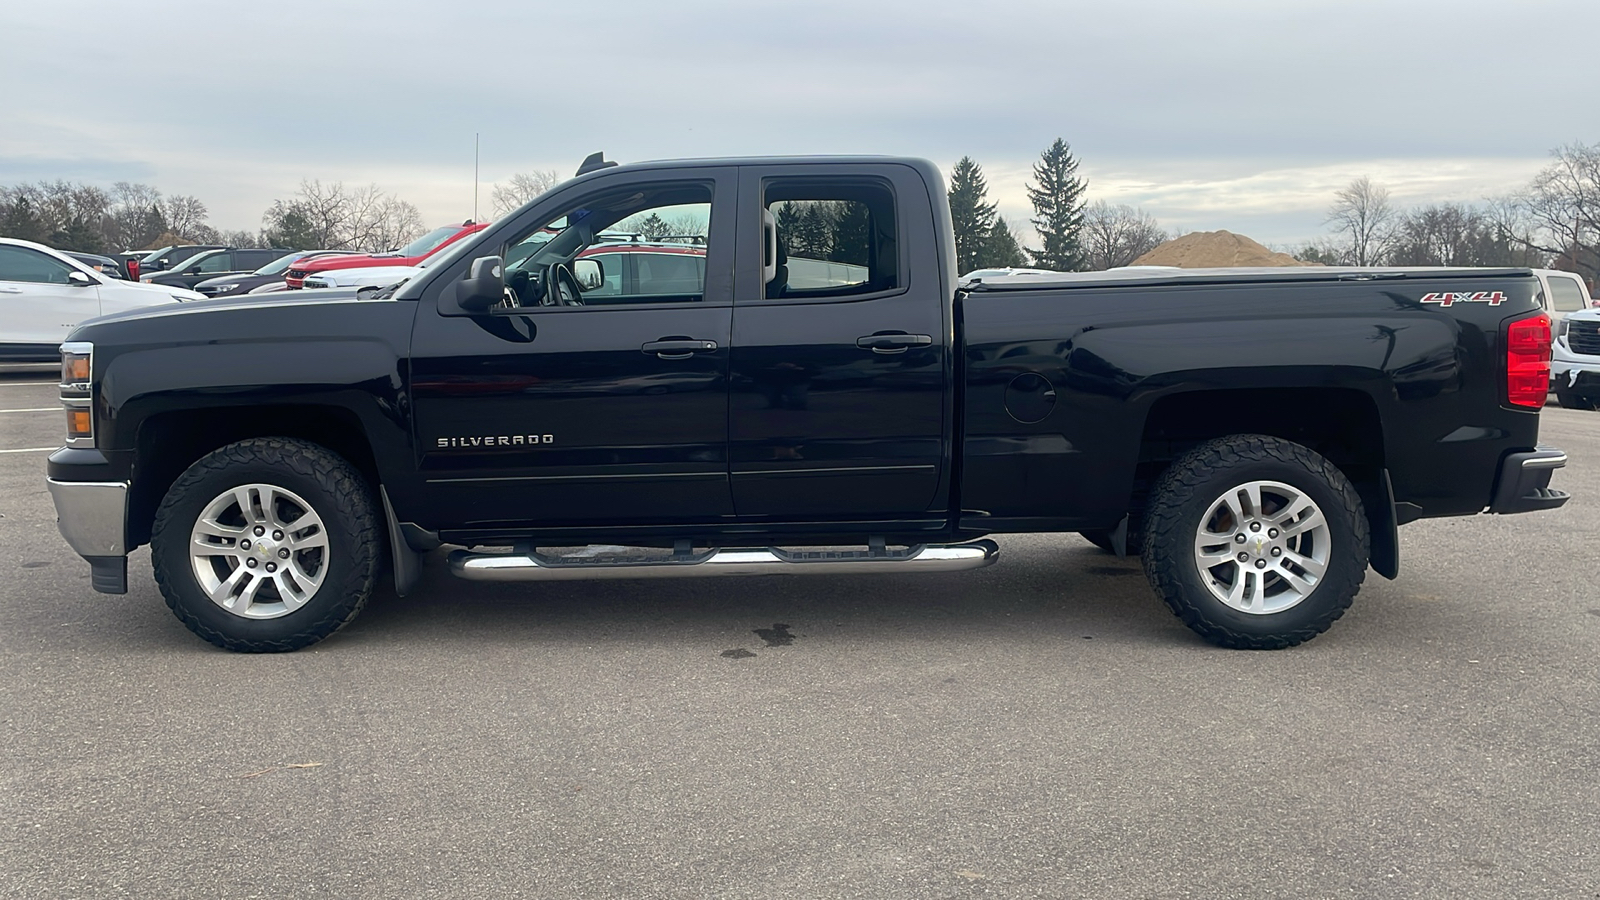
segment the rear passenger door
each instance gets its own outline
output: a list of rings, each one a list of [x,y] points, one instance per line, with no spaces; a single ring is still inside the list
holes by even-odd
[[[741,167],[739,233],[731,365],[730,436],[731,483],[737,516],[766,522],[924,519],[943,516],[947,505],[946,452],[950,334],[928,186],[914,168],[896,164],[813,164]]]

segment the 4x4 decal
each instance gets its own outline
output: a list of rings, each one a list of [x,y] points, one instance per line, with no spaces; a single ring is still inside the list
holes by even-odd
[[[1467,303],[1474,302],[1486,302],[1492,306],[1498,306],[1507,299],[1503,292],[1499,291],[1488,292],[1483,291],[1469,293],[1455,292],[1444,292],[1428,293],[1421,298],[1422,303],[1437,303],[1444,307],[1448,307],[1457,302]]]

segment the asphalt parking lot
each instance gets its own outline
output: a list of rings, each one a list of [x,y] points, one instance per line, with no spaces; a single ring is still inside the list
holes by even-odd
[[[1000,565],[967,575],[513,585],[459,583],[431,557],[423,591],[410,598],[379,597],[340,635],[295,655],[224,654],[192,636],[164,607],[141,548],[126,597],[93,594],[86,567],[58,537],[42,466],[63,432],[50,369],[0,369],[0,780],[0,893],[8,897],[222,896],[747,898],[1142,897],[1600,897],[1600,413],[1549,410],[1543,437],[1571,454],[1556,483],[1576,496],[1558,513],[1416,522],[1402,530],[1403,575],[1392,583],[1371,574],[1352,611],[1326,635],[1295,650],[1261,653],[1215,650],[1186,629],[1155,600],[1136,564],[1102,554],[1075,536],[1002,537]]]

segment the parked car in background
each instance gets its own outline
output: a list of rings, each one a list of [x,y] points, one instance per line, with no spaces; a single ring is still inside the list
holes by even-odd
[[[169,270],[179,266],[203,250],[223,249],[223,245],[177,245],[164,247],[147,253],[138,260],[139,275],[132,277],[139,277],[152,272]]]
[[[1571,409],[1595,409],[1600,403],[1600,309],[1591,308],[1566,314],[1555,326],[1552,353],[1551,385],[1560,406]]]
[[[331,255],[347,255],[349,251],[330,250],[291,251],[252,272],[223,274],[197,283],[192,288],[207,297],[216,297],[269,292],[269,289],[285,289],[285,274],[290,266],[297,261]]]
[[[335,269],[393,266],[412,266],[468,235],[474,234],[487,227],[489,223],[475,223],[469,220],[459,225],[444,226],[433,230],[403,247],[389,253],[351,255],[314,259],[303,265],[293,265],[285,275],[289,289],[299,289],[307,275]]]
[[[272,262],[293,251],[287,248],[256,249],[230,248],[219,248],[200,252],[180,264],[166,271],[142,275],[140,280],[147,283],[188,288],[219,275],[232,274],[244,275]]]
[[[59,345],[78,323],[102,315],[155,305],[202,298],[191,291],[126,281],[98,271],[68,255],[36,243],[0,237],[0,360],[19,362],[53,362],[59,359]]]
[[[109,277],[121,280],[124,278],[121,266],[118,260],[101,255],[71,251],[63,251],[67,255]]]
[[[1561,270],[1535,269],[1534,273],[1539,278],[1543,292],[1543,306],[1557,326],[1562,318],[1568,314],[1590,308],[1594,303],[1582,278],[1575,273]]]
[[[423,270],[424,265],[408,266],[377,266],[335,269],[308,275],[302,281],[303,289],[349,288],[354,289],[361,295],[403,282]]]

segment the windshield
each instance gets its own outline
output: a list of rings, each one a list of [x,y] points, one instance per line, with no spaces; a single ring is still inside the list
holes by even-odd
[[[152,251],[140,258],[141,264],[148,263],[153,263],[163,255],[174,249],[174,246],[171,245]]]
[[[275,275],[285,273],[292,263],[307,254],[302,251],[296,251],[285,255],[256,270],[253,274],[258,275]]]
[[[443,244],[449,239],[462,230],[462,226],[443,226],[424,235],[397,251],[399,256],[419,256],[428,254]]]

